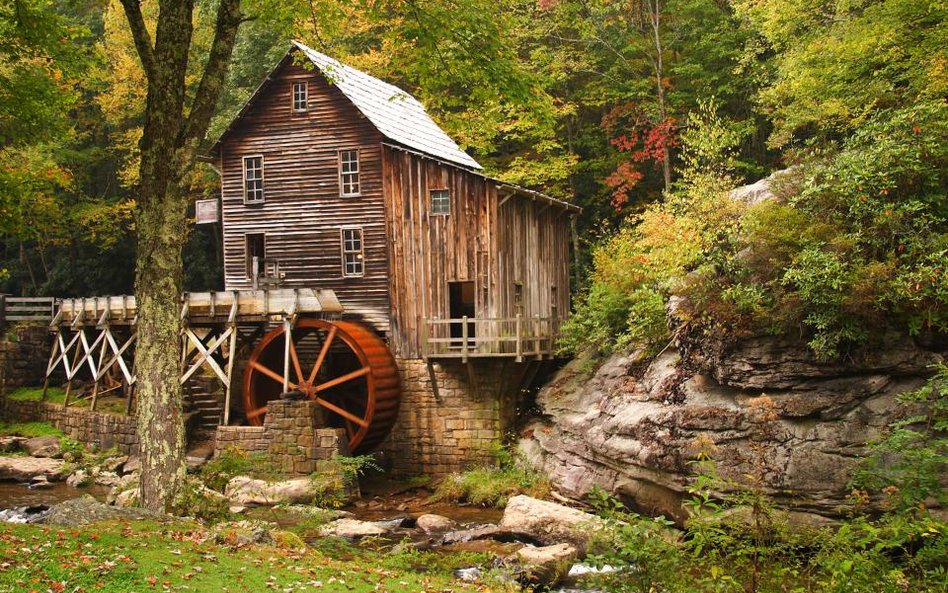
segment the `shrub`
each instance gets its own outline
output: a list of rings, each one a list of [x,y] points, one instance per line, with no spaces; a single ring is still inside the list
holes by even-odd
[[[547,478],[535,470],[530,468],[507,449],[499,447],[494,451],[495,463],[475,468],[469,471],[449,475],[439,483],[430,500],[434,502],[444,501],[474,504],[478,506],[503,508],[511,497],[520,494],[524,494],[537,498],[543,498],[549,495],[551,487]]]

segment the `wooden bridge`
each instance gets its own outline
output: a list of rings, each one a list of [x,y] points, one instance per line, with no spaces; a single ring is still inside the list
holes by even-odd
[[[343,309],[332,290],[296,289],[270,289],[185,293],[181,299],[181,382],[184,386],[200,369],[209,369],[224,386],[225,395],[221,423],[228,424],[231,397],[234,385],[234,362],[240,344],[253,345],[274,322],[290,328],[300,315],[339,315]],[[74,379],[85,379],[93,383],[90,406],[95,409],[98,397],[110,391],[122,389],[126,400],[126,414],[130,411],[136,378],[132,353],[136,339],[137,302],[133,295],[61,299],[54,311],[41,320],[48,320],[55,337],[45,376],[44,400],[52,375],[62,369],[67,384],[64,405],[68,405]],[[40,319],[39,314],[29,319]]]

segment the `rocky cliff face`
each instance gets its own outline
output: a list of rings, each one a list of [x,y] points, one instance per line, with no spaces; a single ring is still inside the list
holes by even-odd
[[[765,488],[780,504],[801,513],[800,518],[835,515],[849,493],[847,485],[855,461],[886,425],[905,412],[895,400],[898,394],[918,388],[945,354],[921,348],[910,338],[894,333],[885,336],[881,348],[853,353],[843,364],[816,361],[804,342],[786,338],[752,337],[725,344],[680,332],[677,342],[655,358],[643,360],[640,352],[613,355],[594,371],[587,370],[590,361],[579,358],[568,365],[537,395],[542,416],[530,422],[519,445],[530,461],[547,473],[561,493],[579,499],[596,485],[636,505],[641,511],[683,518],[681,503],[693,474],[697,446],[714,448],[719,474],[729,480],[747,483],[746,474],[758,476]]]

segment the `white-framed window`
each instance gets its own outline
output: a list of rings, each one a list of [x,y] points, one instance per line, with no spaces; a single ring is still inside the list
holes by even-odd
[[[342,271],[344,277],[362,277],[364,274],[364,253],[363,230],[359,227],[349,227],[341,229]]]
[[[430,213],[437,215],[450,215],[450,191],[446,189],[435,189],[430,191]]]
[[[248,204],[259,203],[264,203],[264,171],[263,156],[259,155],[249,156],[243,158],[243,174],[244,202]]]
[[[302,82],[292,82],[292,112],[303,112],[307,111],[308,103],[308,83],[304,81]]]
[[[356,196],[360,195],[360,175],[359,154],[359,150],[344,150],[339,152],[340,192],[341,196]]]

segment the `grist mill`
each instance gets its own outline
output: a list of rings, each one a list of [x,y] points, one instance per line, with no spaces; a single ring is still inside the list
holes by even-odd
[[[427,115],[422,105],[408,93],[295,42],[209,151],[208,161],[221,176],[221,199],[197,202],[197,222],[219,222],[223,231],[224,290],[182,295],[181,379],[186,396],[205,422],[223,431],[264,425],[271,402],[290,397],[315,401],[322,427],[337,429],[351,453],[375,452],[381,463],[398,473],[442,475],[483,459],[510,428],[523,392],[553,356],[555,336],[569,309],[570,220],[580,209],[538,192],[492,179]],[[53,320],[54,344],[45,376],[65,372],[67,379],[92,381],[92,401],[105,389],[123,390],[129,412],[135,404],[135,298],[113,296],[63,300]]]

